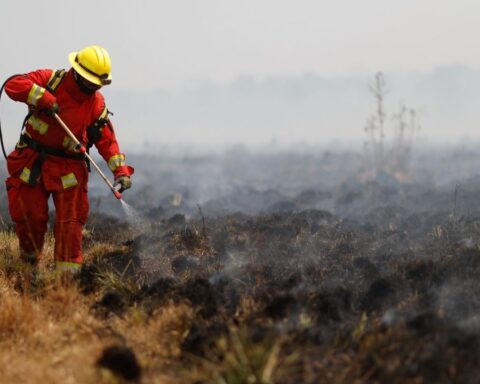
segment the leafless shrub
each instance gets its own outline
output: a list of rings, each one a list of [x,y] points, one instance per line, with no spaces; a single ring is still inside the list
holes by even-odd
[[[419,117],[417,110],[408,107],[401,102],[398,111],[389,117],[386,111],[385,102],[385,98],[388,93],[385,79],[382,72],[378,72],[374,76],[373,82],[369,84],[368,88],[374,99],[375,105],[375,112],[368,117],[365,127],[365,131],[367,134],[367,140],[365,143],[365,158],[368,171],[374,178],[380,174],[387,174],[395,178],[399,181],[407,181],[410,177],[410,165],[413,145],[417,134],[420,129]],[[387,126],[387,121],[391,121],[391,125]]]

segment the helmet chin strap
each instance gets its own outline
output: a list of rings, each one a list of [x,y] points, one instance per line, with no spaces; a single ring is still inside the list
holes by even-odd
[[[97,90],[98,89],[92,88],[90,88],[86,86],[85,81],[73,68],[72,70],[74,79],[77,84],[82,92],[88,95],[90,95],[94,94]]]

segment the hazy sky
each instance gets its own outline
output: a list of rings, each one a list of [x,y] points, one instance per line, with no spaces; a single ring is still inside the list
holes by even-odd
[[[227,83],[240,75],[252,75],[259,78],[274,75],[296,75],[308,72],[323,76],[372,73],[377,70],[431,70],[438,66],[460,63],[480,69],[480,2],[476,0],[294,0],[138,0],[134,1],[112,0],[84,0],[80,1],[50,0],[36,1],[0,0],[2,26],[0,71],[3,77],[15,72],[40,67],[67,67],[67,53],[97,43],[106,47],[112,55],[114,84],[122,89],[134,87],[141,90],[156,88],[171,90],[205,81]]]
[[[123,147],[140,146],[145,142],[184,143],[268,142],[278,138],[285,142],[312,141],[334,138],[364,138],[363,125],[370,111],[370,98],[365,83],[378,70],[399,75],[410,73],[432,74],[436,68],[462,65],[475,71],[480,71],[480,1],[476,0],[234,0],[88,0],[76,1],[54,0],[0,0],[0,13],[2,24],[0,75],[3,80],[11,74],[42,68],[69,68],[67,54],[92,44],[101,44],[110,52],[113,63],[113,84],[105,90],[110,107],[117,113],[115,117]],[[411,94],[400,94],[398,85],[391,93],[398,99],[408,97],[407,102],[417,103],[426,111],[423,131],[426,135],[452,137],[478,135],[476,90],[467,79],[459,86],[454,73],[447,72],[440,75],[441,87],[431,83],[428,90],[423,89],[421,79],[416,85],[406,76]],[[355,76],[360,86],[354,89],[348,84],[331,91],[317,80],[323,98],[316,98],[316,89],[302,99],[295,89],[309,89],[309,76],[327,79]],[[464,99],[456,98],[457,110],[450,109],[450,83],[455,84],[469,103],[466,113],[462,109]],[[282,84],[283,79],[293,79],[297,79],[286,89]],[[241,78],[253,79],[261,85],[253,86]],[[277,102],[277,89],[281,90],[281,102]],[[20,120],[24,109],[11,121]],[[269,85],[271,77],[281,80]],[[16,135],[8,134],[13,143]],[[447,102],[437,99],[447,96]]]

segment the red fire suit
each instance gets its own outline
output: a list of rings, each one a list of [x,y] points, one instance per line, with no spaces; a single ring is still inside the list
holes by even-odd
[[[6,83],[5,91],[13,100],[26,103],[34,112],[27,121],[22,137],[16,147],[7,157],[7,165],[9,176],[6,181],[10,214],[15,226],[20,246],[21,256],[33,262],[37,261],[42,252],[48,219],[48,198],[52,195],[56,213],[54,231],[55,242],[54,255],[57,268],[71,270],[79,267],[83,261],[82,246],[82,229],[87,219],[89,208],[87,193],[88,170],[85,161],[79,157],[71,140],[54,118],[41,113],[42,109],[49,108],[56,102],[60,108],[59,115],[80,142],[86,146],[89,140],[86,129],[102,115],[108,116],[103,96],[99,91],[89,94],[82,92],[74,79],[72,70],[66,73],[53,94],[45,89],[56,73],[52,69],[43,69],[17,76]],[[134,170],[125,164],[125,155],[121,153],[111,123],[102,121],[94,144],[109,166],[115,177],[130,176]],[[42,152],[35,144],[54,149],[59,153]]]

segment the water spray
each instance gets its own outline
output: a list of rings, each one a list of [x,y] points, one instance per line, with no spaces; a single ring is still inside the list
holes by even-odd
[[[98,173],[102,178],[110,189],[116,198],[122,202],[123,202],[121,193],[114,187],[110,181],[95,162],[89,154],[86,149],[84,145],[82,145],[72,132],[59,116],[55,112],[54,116],[57,121],[62,127],[68,135],[74,142],[76,145],[75,149],[86,156],[86,157],[94,167]]]
[[[82,145],[72,132],[59,116],[55,112],[54,116],[57,121],[76,145],[75,149],[80,153],[84,154],[108,186],[116,198],[119,200],[129,222],[134,225],[135,229],[139,232],[142,232],[143,226],[144,218],[132,207],[123,200],[121,194],[117,188],[121,188],[121,184],[116,187],[114,186],[91,157],[87,151],[84,145]]]

